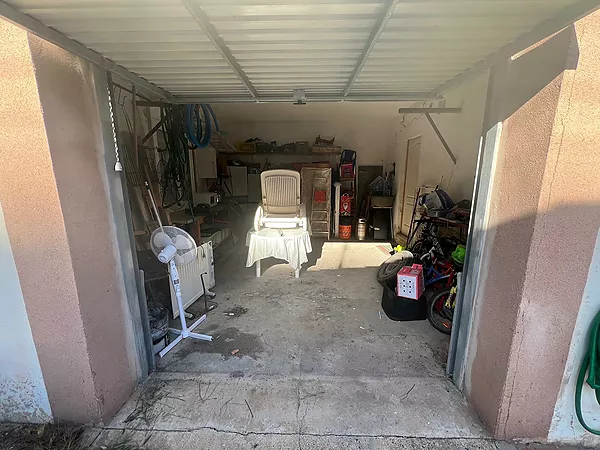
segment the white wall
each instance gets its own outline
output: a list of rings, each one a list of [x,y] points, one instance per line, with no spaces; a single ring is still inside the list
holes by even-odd
[[[488,74],[484,74],[444,93],[447,107],[463,107],[462,113],[447,115],[433,115],[434,120],[457,158],[455,166],[425,117],[421,114],[399,115],[397,111],[399,107],[416,106],[427,106],[429,102],[416,104],[404,102],[354,103],[311,103],[300,106],[289,103],[247,104],[219,104],[213,105],[222,129],[226,132],[228,140],[233,143],[252,137],[259,137],[266,141],[276,140],[280,144],[301,140],[306,140],[312,143],[317,135],[337,137],[335,143],[345,148],[357,150],[358,165],[383,165],[388,171],[392,162],[396,162],[396,192],[402,194],[407,142],[412,137],[421,136],[421,154],[418,180],[419,184],[440,184],[456,202],[465,199],[471,200],[484,113]],[[401,200],[396,198],[395,223],[399,229]],[[288,157],[266,156],[274,164],[285,163]],[[265,156],[253,157],[258,162],[264,162]],[[324,157],[311,156],[313,160],[324,160]]]
[[[2,351],[0,351],[0,421],[48,423],[52,418],[52,413],[26,310],[1,205],[0,206],[0,297],[2,310],[0,314],[0,342],[2,342]]]
[[[275,141],[279,144],[297,141],[308,141],[311,146],[317,135],[336,137],[335,144],[357,151],[357,161],[359,165],[383,165],[393,162],[394,141],[393,136],[393,121],[398,116],[397,107],[408,105],[396,102],[364,103],[346,102],[348,103],[311,103],[299,106],[288,103],[242,104],[219,104],[213,105],[222,129],[228,133],[228,139],[233,143],[253,137],[259,137],[266,141]],[[325,159],[315,156],[311,158]],[[276,157],[270,157],[271,162]]]
[[[484,113],[487,90],[488,76],[487,72],[443,93],[447,107],[462,107],[462,112],[454,114],[433,114],[432,117],[458,161],[455,166],[425,116],[421,114],[408,114],[398,116],[394,121],[395,134],[394,145],[396,168],[396,191],[398,195],[396,200],[395,215],[396,230],[400,225],[401,201],[399,197],[402,193],[408,140],[421,135],[421,148],[418,181],[418,185],[441,185],[449,194],[455,202],[465,199],[471,200]],[[415,106],[429,106],[429,102],[412,105]]]

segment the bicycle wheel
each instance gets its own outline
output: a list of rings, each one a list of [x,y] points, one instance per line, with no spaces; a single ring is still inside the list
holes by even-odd
[[[396,277],[399,270],[404,266],[412,264],[413,260],[413,254],[408,251],[401,251],[393,255],[381,264],[377,272],[377,279],[380,284],[384,284],[388,281]]]
[[[450,295],[448,299],[450,301],[444,301],[442,307],[443,314],[452,322],[453,320],[454,311],[455,303],[455,299],[456,293],[451,290]]]
[[[428,300],[427,317],[432,326],[439,331],[450,336],[452,328],[452,319],[445,313],[444,305],[451,295],[451,289],[446,289],[439,291]]]
[[[410,250],[416,260],[420,259],[422,255],[429,251],[431,249],[432,245],[431,241],[427,239],[420,239],[411,246]]]

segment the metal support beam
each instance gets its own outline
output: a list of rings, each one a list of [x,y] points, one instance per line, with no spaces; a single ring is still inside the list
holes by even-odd
[[[132,88],[132,120],[133,138],[134,156],[135,166],[139,175],[140,172],[139,147],[138,143],[137,120],[137,115],[138,111],[137,106],[137,98],[135,84]]]
[[[459,113],[463,110],[460,107],[456,108],[439,108],[417,107],[409,107],[405,108],[399,108],[397,113],[404,114],[411,114],[434,113],[439,114],[442,113]]]
[[[146,143],[154,133],[156,133],[167,119],[172,115],[174,110],[169,110],[161,119],[142,139],[141,142],[142,145]],[[138,105],[140,104],[138,101]]]
[[[318,102],[398,102],[409,101],[411,102],[432,99],[431,93],[425,92],[408,92],[403,94],[359,95],[345,97],[341,96],[307,96],[307,103]],[[225,97],[204,97],[186,96],[177,98],[178,103],[182,104],[193,103],[262,103],[289,102],[293,104],[294,100],[292,96],[278,97],[237,98]]]
[[[425,115],[427,119],[431,125],[434,131],[440,140],[445,149],[455,165],[456,163],[456,158],[442,134],[437,126],[433,120],[429,112],[426,112]]]
[[[163,107],[170,106],[173,104],[171,103],[160,102],[148,101],[138,101],[138,106],[143,107]]]
[[[131,93],[132,95],[134,94],[134,90],[117,83],[113,82],[113,85],[124,91]],[[135,95],[137,95],[137,97],[141,98],[147,101],[151,101],[148,98],[138,92],[135,92]]]
[[[192,17],[205,32],[209,38],[249,92],[255,98],[259,96],[257,91],[223,40],[205,12],[198,4],[195,0],[182,0],[182,3]]]
[[[566,8],[553,17],[543,22],[528,32],[522,35],[514,41],[506,45],[493,54],[487,57],[470,68],[440,86],[433,91],[433,94],[438,95],[455,86],[460,84],[486,70],[490,67],[510,57],[549,36],[572,24],[579,19],[600,8],[600,3],[596,0],[580,0],[580,1]]]
[[[161,88],[134,74],[123,67],[105,58],[98,53],[69,38],[63,34],[53,29],[48,27],[41,22],[21,12],[0,0],[0,16],[13,24],[22,28],[35,35],[99,66],[104,69],[137,86],[148,94],[160,98],[174,101],[174,96]]]
[[[343,96],[346,97],[350,91],[354,83],[358,77],[371,52],[376,44],[379,37],[383,31],[387,23],[394,11],[399,0],[388,0],[382,7],[382,11],[375,24],[356,64],[343,91]]]

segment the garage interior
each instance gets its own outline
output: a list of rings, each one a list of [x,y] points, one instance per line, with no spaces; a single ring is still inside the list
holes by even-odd
[[[370,446],[379,437],[482,439],[483,449],[490,434],[451,379],[456,336],[437,331],[422,313],[414,321],[396,317],[381,304],[388,289],[377,280],[378,269],[391,255],[423,242],[423,228],[453,245],[442,252],[450,263],[456,247],[468,247],[469,215],[476,190],[491,63],[514,54],[574,21],[573,8],[583,8],[577,0],[528,1],[290,1],[124,1],[96,2],[19,0],[0,3],[0,15],[45,39],[107,69],[115,147],[115,171],[123,171],[129,223],[146,303],[142,302],[143,337],[150,374],[97,438],[99,443],[127,430],[141,441],[160,444],[162,438],[156,431],[189,431],[189,445],[200,436],[210,448],[216,448],[222,433],[250,438],[255,447],[275,438],[274,448],[300,448],[299,436],[353,437]],[[297,274],[290,261],[265,257],[259,273],[248,254],[257,208],[263,197],[260,174],[273,168],[301,172],[302,202],[325,198],[326,224],[307,213],[311,247]],[[195,331],[212,336],[212,342],[185,338],[163,357],[157,355],[176,337],[166,327],[182,328],[167,265],[158,261],[150,243],[159,225],[152,202],[162,223],[186,230],[198,247],[196,258],[208,260],[195,274],[195,297],[185,305],[188,326],[207,315]],[[417,302],[426,305],[436,292],[451,287],[433,282]],[[309,172],[327,181],[318,189]],[[337,202],[335,181],[342,184]],[[421,249],[415,262],[430,249]]]
[[[197,223],[179,223],[181,212],[190,210],[186,200],[166,220],[188,230],[201,246],[210,241],[214,254],[215,299],[199,296],[186,306],[189,326],[206,312],[207,319],[194,331],[212,336],[213,342],[185,339],[163,357],[156,356],[156,371],[114,419],[110,426],[129,428],[187,429],[197,427],[199,418],[209,427],[243,433],[295,433],[344,434],[349,427],[359,435],[391,434],[445,438],[485,438],[486,431],[445,373],[450,337],[432,327],[424,314],[404,322],[382,306],[382,287],[376,276],[379,267],[391,256],[393,244],[407,245],[398,221],[396,239],[389,231],[377,239],[372,228],[359,241],[356,219],[349,239],[336,238],[332,220],[327,226],[330,234],[312,232],[312,249],[297,278],[287,260],[263,258],[260,277],[256,276],[255,264],[248,264],[248,232],[254,229],[253,221],[261,195],[259,181],[252,187],[251,179],[267,168],[297,170],[301,164],[302,184],[307,170],[326,171],[330,180],[339,179],[340,153],[348,147],[356,151],[356,175],[368,177],[365,186],[397,165],[406,167],[406,157],[395,152],[412,144],[403,140],[419,129],[424,144],[420,163],[426,168],[420,176],[444,182],[457,195],[472,196],[479,132],[463,137],[465,148],[455,151],[462,164],[455,166],[422,113],[401,115],[397,111],[408,103],[320,103],[300,105],[289,104],[213,104],[223,138],[239,149],[255,136],[264,136],[253,151],[210,152],[210,148],[191,150],[193,162],[204,151],[217,158],[201,165],[217,168],[216,178],[197,178],[195,185],[223,185],[219,204],[200,218],[200,237],[196,239]],[[132,209],[134,224],[151,316],[162,307],[163,318],[167,313],[173,327],[179,327],[166,270],[147,246],[156,223],[145,224],[139,211]],[[341,145],[328,154],[289,151],[290,141],[294,147],[333,134]],[[472,114],[484,108],[486,72],[468,87],[479,91],[476,99],[460,103]],[[139,404],[149,395],[161,397],[165,392],[179,400],[161,399],[152,409],[157,416],[147,423],[140,416]],[[465,245],[467,221],[446,229]],[[154,341],[154,354],[163,349],[174,335],[161,333]],[[420,304],[446,286],[441,282],[421,297]],[[134,154],[120,146],[126,170]],[[429,185],[415,173],[413,190]],[[132,122],[124,107],[116,123]],[[433,152],[439,171],[430,168],[428,152]],[[395,198],[391,190],[383,198],[393,207]],[[404,181],[394,180],[394,191],[405,189]],[[405,418],[416,408],[415,420],[398,420],[399,415]],[[162,192],[160,172],[156,178],[156,192]],[[441,114],[435,116],[441,127],[448,118]],[[241,168],[245,182],[233,179]],[[130,195],[137,188],[142,196],[143,186],[129,186]],[[385,209],[388,227],[393,209]],[[148,134],[152,121],[138,135]],[[354,413],[363,410],[369,419]],[[335,188],[330,181],[328,197]],[[276,150],[274,142],[284,142]],[[404,232],[411,226],[409,217]]]

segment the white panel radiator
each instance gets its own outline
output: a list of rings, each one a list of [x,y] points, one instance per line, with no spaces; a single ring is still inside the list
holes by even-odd
[[[214,287],[215,283],[213,249],[211,241],[197,247],[198,252],[197,257],[193,262],[187,265],[177,267],[179,273],[182,298],[184,310],[190,306],[199,298],[204,294],[201,277],[204,272],[204,283],[207,289]],[[170,281],[171,300],[172,304],[173,317],[177,318],[179,315],[176,297],[172,285]]]

